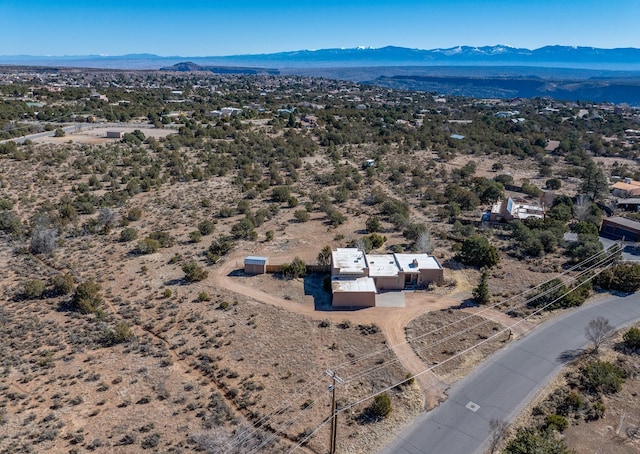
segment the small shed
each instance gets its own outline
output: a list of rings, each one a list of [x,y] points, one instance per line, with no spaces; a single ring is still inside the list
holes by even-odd
[[[109,138],[121,139],[124,137],[124,133],[121,131],[112,130],[108,130],[106,133],[106,137]]]
[[[268,257],[254,256],[247,256],[244,261],[244,272],[251,275],[266,274],[266,272],[268,261]]]

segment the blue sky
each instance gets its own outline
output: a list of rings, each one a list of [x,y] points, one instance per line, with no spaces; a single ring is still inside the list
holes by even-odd
[[[375,0],[273,0],[253,1],[231,0],[103,0],[0,0],[0,55],[64,55],[150,53],[166,56],[212,56],[360,46],[383,47],[389,45],[424,49],[443,48],[465,45],[477,46],[502,44],[531,49],[553,44],[610,48],[619,47],[640,47],[640,0],[445,0],[397,1]]]

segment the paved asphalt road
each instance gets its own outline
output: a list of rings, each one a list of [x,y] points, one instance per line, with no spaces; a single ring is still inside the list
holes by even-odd
[[[434,410],[421,415],[379,454],[484,454],[489,447],[489,423],[492,419],[511,421],[577,351],[590,346],[583,331],[591,319],[600,316],[607,318],[612,325],[619,328],[640,319],[640,294],[634,294],[624,297],[610,296],[562,315],[551,320],[513,343],[490,358],[471,374],[451,387],[446,401]]]

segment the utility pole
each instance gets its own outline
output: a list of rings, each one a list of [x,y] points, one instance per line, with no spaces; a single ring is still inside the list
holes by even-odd
[[[330,370],[326,370],[325,373],[327,375],[332,379],[332,383],[329,387],[329,389],[332,393],[331,411],[330,440],[330,454],[335,454],[336,446],[337,433],[336,390],[336,386],[345,382],[341,378],[336,375],[334,371]]]

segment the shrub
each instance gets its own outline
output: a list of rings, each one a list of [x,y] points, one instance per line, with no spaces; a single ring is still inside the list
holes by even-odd
[[[0,231],[10,234],[15,234],[17,235],[22,233],[22,223],[16,214],[11,211],[0,211]]]
[[[196,230],[189,233],[189,238],[192,243],[196,243],[200,242],[202,238],[202,233],[198,230]]]
[[[129,221],[137,221],[141,219],[142,213],[141,209],[137,207],[133,207],[128,210],[128,211],[125,217]]]
[[[255,230],[255,226],[251,219],[245,217],[232,226],[231,230],[231,234],[236,240],[240,239],[253,240],[257,239],[257,234]]]
[[[285,279],[293,279],[303,277],[306,273],[306,263],[299,258],[300,257],[295,257],[291,263],[286,264],[282,265],[282,274]]]
[[[147,237],[158,242],[161,247],[170,247],[174,245],[175,239],[166,232],[162,231],[154,231]]]
[[[213,241],[209,247],[207,255],[210,260],[215,263],[220,257],[225,255],[229,253],[233,248],[235,244],[232,237],[224,236]]]
[[[127,342],[136,338],[128,324],[124,322],[118,322],[113,330],[109,328],[105,329],[103,336],[103,342],[108,345],[112,345]]]
[[[575,391],[570,391],[567,395],[562,406],[564,409],[565,414],[571,412],[575,412],[580,410],[584,405],[584,400],[581,394]]]
[[[215,227],[214,223],[210,220],[204,220],[198,224],[198,230],[201,234],[205,236],[210,234],[214,232]]]
[[[200,302],[210,301],[211,299],[210,295],[206,292],[202,291],[203,292],[199,292],[197,300]]]
[[[103,233],[108,234],[114,226],[115,227],[118,223],[119,214],[106,207],[101,209],[96,220],[97,224],[101,226]]]
[[[137,239],[138,233],[136,229],[129,227],[127,227],[121,231],[120,238],[121,242],[128,242]]]
[[[137,250],[140,254],[151,254],[157,252],[160,247],[160,242],[156,240],[149,238],[145,238],[138,243]]]
[[[52,228],[47,228],[43,226],[37,226],[33,229],[30,245],[30,249],[33,254],[50,254],[57,248],[57,230]]]
[[[325,245],[318,254],[317,257],[317,261],[318,265],[323,266],[328,266],[331,264],[332,258],[332,250],[330,246],[329,245]]]
[[[403,232],[403,237],[410,241],[415,241],[422,233],[427,232],[427,226],[421,223],[419,224],[409,224]]]
[[[386,392],[381,394],[376,395],[372,404],[368,407],[367,412],[372,418],[377,419],[383,419],[387,417],[392,411],[392,407],[391,400],[388,394]]]
[[[618,392],[626,377],[626,372],[621,368],[607,361],[596,360],[589,363],[581,369],[580,385],[587,392],[596,393],[613,394]]]
[[[64,274],[59,274],[51,278],[50,283],[53,287],[55,293],[59,295],[65,295],[70,294],[73,290],[75,282],[73,277],[70,274],[66,273]]]
[[[310,215],[308,211],[304,210],[296,210],[294,213],[294,217],[297,221],[301,223],[306,222],[310,220]]]
[[[561,188],[562,184],[561,180],[560,180],[556,178],[552,178],[552,179],[547,180],[545,184],[548,190],[557,190]]]
[[[279,187],[275,187],[272,191],[272,200],[275,202],[282,203],[288,201],[288,200],[291,196],[289,188],[285,186],[281,186]]]
[[[619,263],[601,273],[594,279],[594,283],[598,286],[604,289],[625,292],[629,293],[637,291],[640,287],[640,265],[628,263]]]
[[[513,177],[511,175],[505,174],[501,174],[496,176],[493,180],[506,186],[508,186],[513,185],[514,181]]]
[[[540,433],[533,429],[526,428],[518,430],[515,438],[508,443],[503,452],[506,454],[519,454],[542,453],[565,454],[570,454],[571,452],[568,448],[563,440],[557,439],[549,433]]]
[[[550,414],[546,416],[545,425],[545,429],[558,430],[560,433],[567,429],[569,424],[567,419],[560,415],[554,414]]]
[[[84,314],[93,313],[97,313],[103,303],[103,300],[99,292],[101,288],[100,285],[92,280],[88,280],[78,285],[72,297],[72,305],[75,309]]]
[[[457,257],[460,262],[467,265],[490,268],[499,262],[499,256],[497,248],[489,244],[488,239],[477,236],[466,239],[463,244],[460,252]]]
[[[336,210],[332,210],[328,215],[329,220],[330,224],[334,227],[336,227],[342,224],[346,221],[346,216]]]
[[[490,295],[488,285],[488,270],[485,268],[483,268],[480,280],[477,287],[473,289],[472,294],[475,301],[479,304],[490,304]]]
[[[188,282],[197,282],[206,279],[208,275],[208,271],[207,271],[196,263],[195,262],[191,262],[183,265],[182,269],[185,274],[185,280]]]
[[[626,347],[631,349],[636,350],[640,349],[640,328],[637,327],[633,327],[624,333],[623,338]]]
[[[543,192],[538,186],[525,182],[522,186],[522,191],[529,196],[537,198],[542,196]]]
[[[45,290],[45,283],[38,279],[34,279],[26,282],[24,286],[23,292],[23,296],[28,299],[40,298],[43,294]]]
[[[365,225],[366,226],[366,230],[370,233],[374,233],[379,231],[381,227],[380,221],[378,217],[374,216],[369,218],[368,218]]]

